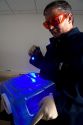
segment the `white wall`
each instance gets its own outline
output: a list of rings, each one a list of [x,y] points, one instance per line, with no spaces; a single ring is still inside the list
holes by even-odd
[[[39,71],[38,69],[33,66],[29,64],[29,60],[28,51],[30,47],[34,44],[38,45],[40,46],[43,53],[44,55],[45,51],[45,47],[47,43],[48,45],[48,39],[51,35],[50,34],[47,30],[43,28],[42,24],[43,20],[44,20],[42,15],[35,15],[29,14],[24,15],[20,14],[22,15],[1,15],[0,18],[0,70],[8,70],[22,72]],[[83,15],[75,15],[75,24],[79,27],[82,32],[83,30]]]
[[[4,15],[6,16],[2,15],[4,16],[0,16],[0,66],[1,70],[8,70],[8,69],[16,71],[23,71],[21,72],[27,71],[31,71],[36,70],[33,66],[29,64],[29,60],[28,51],[30,47],[34,44],[39,45],[44,53],[45,53],[45,44],[47,43],[48,39],[49,32],[45,30],[44,29],[42,25],[43,19],[44,18],[40,15]]]

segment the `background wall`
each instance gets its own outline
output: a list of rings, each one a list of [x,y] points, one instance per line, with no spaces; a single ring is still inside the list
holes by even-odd
[[[16,15],[0,15],[0,70],[4,71],[7,70],[15,71],[19,72],[23,72],[38,71],[39,73],[39,69],[36,68],[30,64],[29,65],[29,60],[28,51],[30,47],[34,44],[39,45],[44,55],[46,50],[45,47],[49,42],[49,37],[51,37],[51,35],[42,25],[42,23],[44,20],[42,15],[32,14],[18,14]],[[75,15],[75,21],[76,27],[77,25],[82,32],[83,30],[83,15]]]

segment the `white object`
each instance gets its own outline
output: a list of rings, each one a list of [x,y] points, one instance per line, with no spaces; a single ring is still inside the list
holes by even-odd
[[[11,114],[12,113],[11,106],[10,102],[6,94],[4,92],[1,96],[1,102],[4,108],[7,113],[7,114]]]
[[[38,112],[33,121],[32,125],[35,125],[42,119],[46,120],[55,119],[58,117],[58,113],[56,107],[52,94],[50,94],[50,95],[43,98],[39,104],[40,108],[39,112]]]

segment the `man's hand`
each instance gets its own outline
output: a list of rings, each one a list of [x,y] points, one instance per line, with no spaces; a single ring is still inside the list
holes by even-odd
[[[41,100],[39,104],[40,108],[39,112],[38,112],[33,121],[32,125],[36,125],[41,119],[47,120],[54,119],[58,117],[58,113],[56,107],[52,94],[50,94],[50,95],[45,97]]]
[[[29,53],[28,51],[29,56],[31,56],[35,54],[35,50],[39,47],[35,45],[34,45],[29,49]]]

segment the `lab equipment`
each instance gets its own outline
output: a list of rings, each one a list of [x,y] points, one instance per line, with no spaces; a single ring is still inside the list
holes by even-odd
[[[14,78],[12,78],[8,80],[4,81],[0,88],[1,90],[0,89],[1,93],[1,96],[3,103],[5,109],[8,114],[12,113],[13,114],[14,124],[17,125],[31,125],[32,122],[34,118],[39,110],[39,103],[43,97],[47,96],[51,93],[52,94],[58,94],[54,92],[56,92],[56,88],[54,83],[52,81],[41,78],[38,73],[30,72],[32,73],[24,74],[23,74]]]

